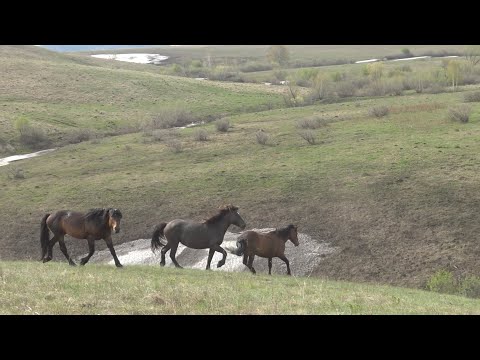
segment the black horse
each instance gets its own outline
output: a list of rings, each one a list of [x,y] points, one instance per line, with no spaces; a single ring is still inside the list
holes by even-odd
[[[182,268],[175,259],[177,248],[180,243],[190,248],[197,249],[210,248],[206,269],[210,269],[210,264],[215,251],[222,253],[223,257],[218,263],[216,267],[220,267],[225,264],[227,253],[220,245],[223,241],[227,229],[232,224],[244,229],[246,225],[244,221],[238,213],[238,207],[231,205],[227,205],[219,208],[219,213],[202,222],[196,222],[188,220],[177,219],[173,220],[168,223],[161,223],[156,227],[152,236],[151,247],[153,252],[159,247],[165,246],[161,251],[161,259],[160,266],[165,266],[165,254],[170,249],[170,257],[172,261],[177,268]],[[160,235],[168,241],[166,245],[162,244],[159,239]]]
[[[85,265],[93,254],[95,247],[95,240],[104,239],[112,255],[117,267],[122,267],[116,255],[112,242],[111,232],[119,233],[120,229],[120,224],[122,216],[120,210],[113,208],[97,208],[91,210],[85,214],[67,210],[58,211],[52,214],[47,214],[42,218],[41,225],[41,234],[40,238],[43,262],[49,262],[52,258],[52,250],[54,245],[58,241],[60,245],[60,249],[67,259],[70,265],[75,266],[76,264],[68,254],[64,239],[65,234],[78,239],[87,239],[89,247],[89,252],[87,256],[81,259],[80,265]],[[53,238],[49,240],[49,229],[54,234]]]

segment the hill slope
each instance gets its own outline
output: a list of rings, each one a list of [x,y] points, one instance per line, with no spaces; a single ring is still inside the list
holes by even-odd
[[[217,132],[212,123],[201,126],[209,135],[209,141],[194,141],[195,128],[155,137],[135,133],[67,146],[43,156],[0,167],[0,203],[5,205],[0,218],[2,259],[37,259],[39,255],[39,221],[45,213],[61,209],[86,210],[93,207],[119,207],[124,214],[122,231],[113,238],[116,244],[150,236],[155,224],[180,217],[201,220],[212,214],[219,205],[231,202],[238,206],[249,228],[279,227],[294,222],[301,232],[339,248],[335,256],[326,257],[313,274],[334,279],[377,282],[421,287],[436,270],[446,268],[459,276],[480,275],[478,265],[480,226],[478,220],[480,196],[476,190],[480,185],[479,172],[480,102],[471,103],[472,113],[467,124],[448,120],[448,107],[464,102],[464,93],[478,91],[478,86],[461,86],[460,91],[431,94],[407,91],[401,96],[351,98],[312,106],[245,113],[242,109],[281,100],[280,87],[208,82],[164,76],[155,73],[155,67],[101,61],[83,56],[58,54],[32,47],[19,62],[1,57],[11,67],[4,79],[10,80],[0,98],[9,125],[16,115],[36,113],[32,121],[57,129],[91,127],[100,131],[111,126],[147,118],[163,107],[178,103],[203,115],[227,113],[233,127],[226,133]],[[316,145],[310,145],[300,137],[299,120],[318,118],[324,125],[312,131],[318,139]],[[67,238],[67,248],[75,256],[86,252],[86,242]],[[388,106],[390,115],[377,119],[369,112],[375,106]],[[257,144],[256,135],[261,129],[271,137],[266,146]],[[31,68],[49,73],[49,78],[38,80],[35,73],[29,77]],[[11,53],[24,51],[23,47],[0,48]],[[69,124],[50,121],[55,113]],[[24,178],[15,178],[15,169],[23,169]],[[54,259],[65,261],[57,246]],[[70,74],[76,74],[78,81],[71,81]],[[106,248],[100,241],[96,249]]]
[[[149,119],[164,108],[176,108],[191,112],[196,117],[200,119],[209,116],[218,116],[250,111],[268,106],[277,107],[283,103],[281,95],[274,89],[252,84],[232,84],[208,82],[157,74],[158,68],[150,65],[132,64],[97,59],[82,55],[67,55],[54,52],[34,46],[0,46],[0,105],[2,112],[0,119],[0,132],[2,140],[13,142],[18,146],[15,122],[19,117],[27,118],[35,126],[42,127],[54,142],[61,142],[62,137],[75,130],[88,128],[100,132],[114,132],[123,127],[134,127]]]
[[[82,267],[72,268],[65,264],[43,264],[27,262],[0,262],[0,273],[2,281],[0,285],[0,314],[233,314],[437,314],[480,314],[480,301],[461,297],[393,287],[328,281],[314,278],[300,278],[281,276],[252,275],[248,273],[234,273],[141,266],[129,266],[119,270],[111,266],[89,265]]]

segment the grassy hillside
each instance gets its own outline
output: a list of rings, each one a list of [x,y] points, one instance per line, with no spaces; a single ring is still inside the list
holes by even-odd
[[[233,126],[227,133],[217,132],[213,122],[200,127],[209,133],[209,141],[195,141],[196,128],[170,132],[145,133],[139,132],[69,145],[40,157],[0,167],[0,203],[4,205],[0,218],[1,260],[37,259],[39,255],[39,221],[44,214],[59,209],[86,210],[93,207],[116,206],[124,213],[122,232],[114,236],[115,243],[150,237],[154,224],[179,217],[202,219],[212,214],[219,205],[229,203],[239,206],[248,227],[276,227],[295,222],[301,231],[340,248],[339,253],[324,260],[313,274],[339,280],[380,282],[399,285],[423,287],[435,270],[446,269],[458,276],[480,275],[477,260],[480,249],[478,241],[479,182],[478,173],[480,102],[470,103],[472,110],[469,123],[448,120],[449,107],[464,103],[465,95],[479,90],[478,85],[462,86],[455,93],[446,88],[437,95],[406,90],[401,96],[349,97],[297,108],[281,108],[286,87],[206,82],[158,74],[153,66],[99,60],[77,55],[54,54],[38,47],[0,47],[0,60],[6,75],[2,78],[0,136],[15,139],[14,118],[23,116],[52,133],[84,128],[104,132],[147,119],[165,107],[177,106],[205,116],[225,114]],[[311,119],[324,125],[311,131],[317,138],[316,145],[310,145],[299,136],[298,122]],[[75,257],[87,252],[86,242],[66,238],[69,250]],[[390,114],[379,119],[369,112],[377,106],[387,106]],[[261,129],[271,137],[265,146],[257,143],[255,134]],[[436,62],[420,62],[411,69],[432,66],[441,66]],[[65,261],[57,246],[54,250],[55,259]],[[23,58],[14,60],[9,55],[23,52]],[[181,144],[181,151],[173,152],[174,144]],[[24,178],[14,176],[21,169]]]
[[[182,152],[172,152],[166,141],[158,141],[139,133],[67,146],[42,157],[0,168],[0,177],[5,180],[1,187],[0,202],[11,205],[0,221],[3,230],[3,258],[36,258],[39,252],[38,225],[43,214],[62,208],[86,209],[97,206],[117,206],[125,215],[122,232],[114,237],[120,242],[151,236],[152,227],[159,222],[178,217],[191,217],[199,220],[211,214],[219,204],[233,203],[239,206],[249,228],[275,226],[296,222],[303,231],[341,247],[342,253],[326,260],[316,273],[339,279],[380,281],[421,287],[435,270],[446,267],[456,272],[478,274],[476,258],[479,250],[476,234],[480,231],[476,221],[479,199],[475,189],[479,184],[477,155],[480,151],[478,142],[480,113],[479,104],[474,105],[470,122],[464,125],[447,120],[447,107],[462,101],[463,93],[421,94],[360,100],[231,116],[232,129],[225,133],[218,133],[212,123],[202,127],[211,135],[207,142],[194,141],[195,128],[179,131],[175,137],[183,146]],[[318,143],[311,146],[298,135],[297,121],[313,116],[323,119],[329,124],[317,130]],[[380,105],[390,106],[391,114],[384,118],[369,116],[369,109]],[[67,244],[77,256],[86,251],[85,241],[69,240]],[[255,134],[260,128],[271,135],[267,146],[256,144]],[[22,167],[26,179],[9,179],[8,175],[13,167]],[[56,249],[57,260],[64,256]]]
[[[192,79],[173,77],[155,73],[156,68],[149,65],[112,63],[79,55],[64,55],[33,46],[0,46],[0,68],[2,75],[0,79],[0,134],[2,140],[12,142],[18,147],[18,134],[15,128],[15,121],[21,117],[29,119],[33,126],[41,126],[55,143],[61,143],[66,134],[75,130],[87,128],[100,132],[115,132],[124,127],[134,127],[149,119],[162,109],[174,107],[189,111],[200,119],[207,116],[218,116],[262,109],[266,106],[277,107],[284,103],[277,89],[251,84],[233,84],[204,82]]]
[[[384,286],[329,281],[317,278],[299,278],[283,276],[252,275],[248,273],[236,273],[141,266],[130,266],[120,270],[110,266],[88,265],[84,267],[72,268],[65,264],[52,263],[44,264],[28,262],[0,262],[0,314],[233,314],[347,314],[480,314],[480,301],[451,295],[444,295],[417,290]]]

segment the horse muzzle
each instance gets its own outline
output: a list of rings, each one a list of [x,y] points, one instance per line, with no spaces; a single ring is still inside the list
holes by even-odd
[[[115,233],[119,233],[120,231],[120,229],[121,228],[117,227],[114,229]]]

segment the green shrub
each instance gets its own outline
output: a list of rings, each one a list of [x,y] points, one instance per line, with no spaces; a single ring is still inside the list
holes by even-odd
[[[470,92],[465,94],[464,97],[464,101],[467,102],[480,102],[480,91],[475,91],[477,92]]]
[[[327,125],[326,121],[324,119],[317,117],[306,117],[308,118],[304,118],[297,121],[296,125],[298,128],[307,129],[316,129]]]
[[[459,121],[457,122],[468,123],[471,110],[471,109],[468,105],[462,104],[464,105],[460,105],[453,107],[449,108],[448,115],[449,119],[453,121]]]
[[[35,127],[30,124],[28,120],[24,118],[21,118],[16,121],[16,127],[20,134],[20,142],[25,145],[30,146],[34,148],[40,148],[45,146],[49,144],[50,142],[43,129],[41,128]]]
[[[452,273],[446,270],[439,270],[433,275],[431,277],[427,282],[426,288],[430,291],[442,293],[453,294],[457,293],[457,286],[456,282]]]
[[[180,127],[195,122],[196,119],[195,116],[188,111],[180,108],[169,108],[161,110],[150,119],[150,121],[143,127],[147,130],[158,129],[163,129],[175,127]]]
[[[272,70],[273,68],[271,64],[260,62],[249,62],[241,67],[240,66],[240,71],[243,72],[250,72],[265,71]]]
[[[175,139],[169,138],[171,139],[167,139],[165,143],[166,145],[172,152],[177,153],[181,152],[183,149],[182,143],[177,139]]]
[[[22,168],[18,168],[14,166],[10,166],[8,169],[7,177],[10,179],[16,180],[21,179],[25,179],[25,176]]]
[[[473,298],[480,298],[480,278],[475,276],[468,276],[461,282],[460,289],[461,294],[468,297]]]
[[[335,89],[338,96],[338,97],[342,98],[351,97],[355,96],[356,93],[356,89],[353,83],[349,81],[342,81],[336,83]]]
[[[208,132],[204,129],[196,129],[193,135],[195,140],[198,141],[208,141]]]
[[[73,132],[67,135],[67,142],[71,144],[76,144],[81,142],[90,140],[92,138],[92,134],[90,130],[88,129],[81,129]]]
[[[299,132],[300,137],[304,139],[306,141],[311,145],[317,144],[316,143],[316,135],[313,131],[309,130],[307,130]]]
[[[374,116],[378,118],[388,115],[390,110],[389,109],[387,106],[377,106],[375,107],[374,107],[369,110],[369,114],[370,116]]]
[[[228,119],[223,118],[218,120],[215,123],[216,129],[221,132],[228,132],[228,131],[230,127],[230,123]]]
[[[269,139],[269,135],[265,132],[262,130],[260,130],[256,132],[256,137],[257,143],[262,145],[266,145]]]

